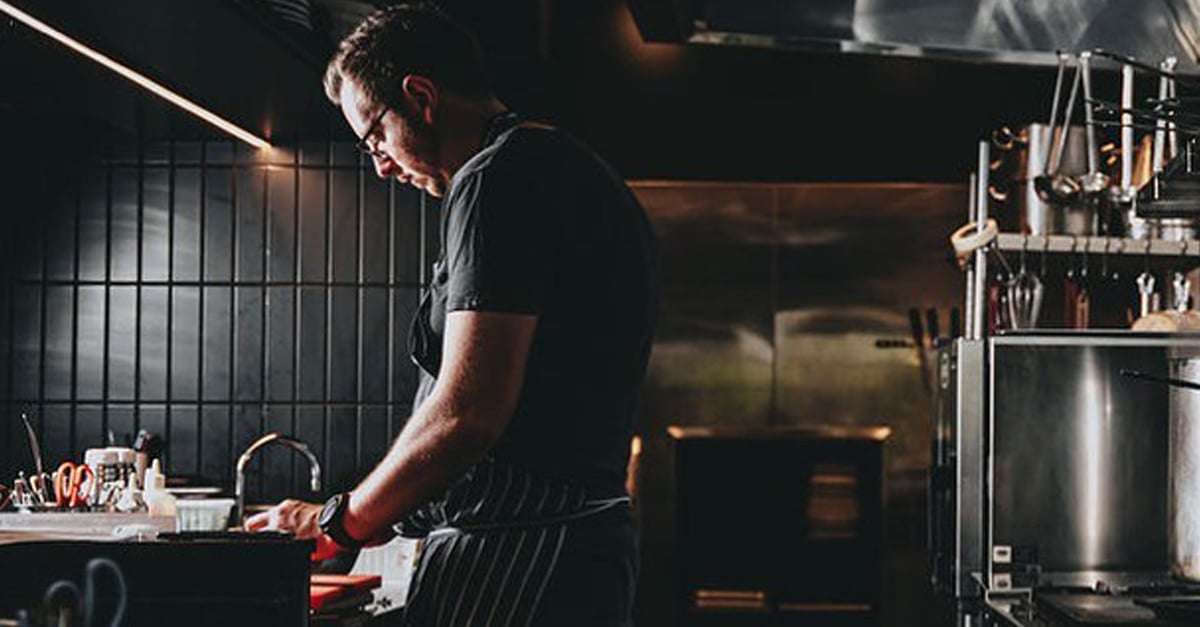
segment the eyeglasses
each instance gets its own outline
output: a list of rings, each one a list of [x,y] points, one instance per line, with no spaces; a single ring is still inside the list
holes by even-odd
[[[370,140],[384,116],[389,111],[389,107],[383,107],[379,113],[374,118],[367,128],[363,135],[355,145],[359,151],[370,157],[375,158],[384,156],[384,153],[371,145]]]

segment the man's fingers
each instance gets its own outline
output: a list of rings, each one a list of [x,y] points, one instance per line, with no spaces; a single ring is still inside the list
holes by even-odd
[[[249,531],[258,531],[266,528],[269,523],[269,513],[267,512],[256,514],[244,520],[244,528]]]

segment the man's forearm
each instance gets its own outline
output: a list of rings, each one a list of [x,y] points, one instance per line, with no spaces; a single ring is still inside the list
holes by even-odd
[[[480,460],[500,438],[515,410],[522,385],[526,360],[537,320],[534,315],[456,311],[447,316],[443,363],[431,394],[420,404],[383,460],[352,493],[343,520],[344,530],[355,539],[372,540],[385,536],[389,527],[424,503],[442,494],[452,482]]]
[[[434,396],[416,410],[383,460],[351,493],[349,508],[343,521],[346,531],[354,538],[369,540],[388,535],[390,526],[445,490],[450,483],[482,458],[498,438],[498,431],[483,426]]]

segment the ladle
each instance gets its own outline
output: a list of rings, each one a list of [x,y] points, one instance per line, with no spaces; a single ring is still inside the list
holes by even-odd
[[[1072,113],[1081,81],[1081,71],[1077,69],[1074,76],[1061,130],[1054,146],[1052,155],[1045,173],[1034,178],[1034,187],[1039,197],[1045,202],[1061,205],[1069,204],[1077,198],[1080,192],[1079,184],[1071,177],[1063,176],[1059,172],[1069,130]],[[1065,55],[1060,54],[1059,59],[1061,64],[1065,64]],[[1057,111],[1057,101],[1053,108]],[[1055,129],[1050,129],[1052,137]],[[1056,97],[1060,92],[1056,88]]]
[[[1078,177],[1078,184],[1083,193],[1091,195],[1099,194],[1109,187],[1110,179],[1107,175],[1099,171],[1098,164],[1098,155],[1095,136],[1095,126],[1090,66],[1091,60],[1091,52],[1082,52],[1079,57],[1079,72],[1082,76],[1082,82],[1084,94],[1084,106],[1086,127],[1087,173]]]

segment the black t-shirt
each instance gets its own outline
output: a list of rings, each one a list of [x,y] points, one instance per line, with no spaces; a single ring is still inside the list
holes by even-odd
[[[483,148],[456,173],[442,204],[442,251],[413,326],[413,357],[421,367],[416,406],[428,395],[440,365],[446,314],[461,310],[520,313],[537,316],[537,324],[515,413],[491,456],[495,459],[580,486],[596,497],[622,494],[636,401],[643,381],[652,340],[658,295],[658,259],[656,241],[643,208],[619,176],[589,149],[558,129],[523,124],[509,113],[494,120]]]

